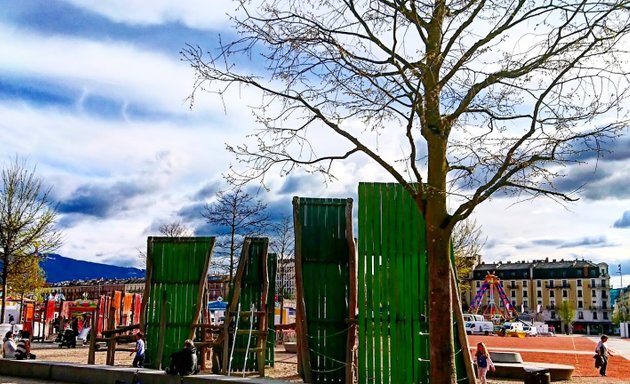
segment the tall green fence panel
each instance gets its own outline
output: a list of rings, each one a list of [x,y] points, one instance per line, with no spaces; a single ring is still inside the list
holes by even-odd
[[[410,194],[398,183],[359,183],[358,230],[358,284],[359,324],[358,373],[359,383],[397,384],[402,383],[429,383],[430,363],[428,317],[428,295],[429,277],[428,273],[425,222]],[[465,365],[465,358],[469,358],[466,351],[462,351],[460,340],[455,336],[457,381],[468,382]],[[449,276],[444,276],[444,284],[450,284]]]
[[[168,366],[171,353],[182,349],[184,340],[192,336],[191,325],[197,323],[202,309],[208,303],[203,303],[203,291],[207,283],[208,268],[215,239],[214,237],[149,237],[147,251],[147,285],[148,289],[145,293],[145,328],[147,343],[147,365],[154,368]]]
[[[265,268],[269,268],[268,257],[268,246],[269,240],[265,238],[246,238],[250,243],[248,250],[249,254],[242,254],[239,260],[239,268],[244,267],[241,283],[240,294],[238,300],[241,312],[267,310],[266,319],[273,308],[268,308],[269,287],[265,284],[263,274]],[[256,348],[262,335],[257,333],[261,327],[262,316],[238,316],[238,332],[236,333],[231,368],[232,372],[249,372],[258,371],[258,355]],[[264,307],[262,302],[264,289],[268,290]],[[240,263],[245,263],[242,267]]]
[[[399,184],[359,183],[358,248],[359,359],[358,377],[360,383],[428,383],[429,364],[428,313],[427,296],[428,286],[424,220],[410,196]]]
[[[296,260],[297,318],[299,371],[306,382],[321,383],[346,383],[346,373],[349,345],[348,339],[350,302],[351,289],[349,265],[354,262],[354,240],[352,234],[352,199],[312,198],[303,198],[295,197],[293,201],[296,242],[295,246]]]

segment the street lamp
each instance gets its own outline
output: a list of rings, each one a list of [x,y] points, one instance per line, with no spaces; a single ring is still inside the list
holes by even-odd
[[[625,292],[623,286],[623,275],[621,272],[621,264],[619,264],[618,267],[617,271],[619,274],[619,278],[620,282],[619,283],[621,286],[621,291],[619,291],[621,296],[621,307],[622,319],[624,320],[626,319],[626,315],[628,311],[626,311],[626,306],[624,302],[624,297]]]

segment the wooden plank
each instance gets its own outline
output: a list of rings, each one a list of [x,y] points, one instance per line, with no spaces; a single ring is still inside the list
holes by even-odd
[[[295,265],[296,295],[296,332],[299,363],[301,367],[303,378],[305,383],[312,383],[312,372],[310,364],[307,330],[307,325],[306,312],[304,300],[304,293],[302,255],[301,247],[302,239],[302,230],[303,228],[300,215],[300,199],[294,196],[293,203],[295,242]]]
[[[358,319],[359,323],[358,331],[359,335],[358,340],[358,383],[367,383],[366,370],[364,369],[366,362],[367,348],[360,347],[366,343],[366,334],[365,330],[367,325],[366,312],[364,305],[366,299],[365,276],[366,273],[365,262],[368,244],[367,223],[366,210],[361,203],[366,200],[367,187],[364,183],[360,183],[358,193],[358,246],[359,250],[358,257],[358,300],[357,302],[359,309]]]
[[[354,383],[354,370],[355,364],[354,359],[354,355],[356,340],[356,322],[357,300],[356,254],[356,247],[354,237],[352,214],[352,199],[348,199],[345,212],[346,224],[346,230],[345,234],[349,252],[349,262],[348,266],[349,284],[349,313],[348,311],[349,326],[347,338],[345,383]]]
[[[165,334],[167,322],[167,291],[163,289],[162,294],[160,309],[160,313],[159,332],[157,353],[156,360],[156,365],[158,370],[162,370],[162,358],[164,349],[165,341]]]
[[[103,298],[99,298],[99,303],[96,308],[96,310],[91,320],[91,324],[90,341],[89,346],[88,359],[87,364],[95,364],[95,360],[96,342],[98,330],[98,325],[97,327],[100,311],[100,301]]]
[[[370,189],[369,194],[368,204],[372,204],[371,208],[368,212],[368,217],[372,242],[369,252],[366,256],[366,315],[368,318],[366,329],[368,356],[367,354],[366,368],[371,380],[378,382],[378,378],[375,378],[375,360],[376,356],[381,351],[376,351],[374,342],[375,336],[375,311],[373,297],[374,268],[373,268],[375,253],[374,242],[380,241],[380,231],[374,225],[374,216],[377,212],[373,205],[376,200],[374,189]]]

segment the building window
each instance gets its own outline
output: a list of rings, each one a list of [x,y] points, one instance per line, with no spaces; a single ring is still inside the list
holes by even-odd
[[[541,287],[542,286],[541,282],[542,284],[541,280],[538,280],[536,281],[537,287]]]
[[[578,311],[578,319],[583,320],[584,316],[583,318],[583,313],[582,311]]]
[[[528,293],[525,289],[523,292],[523,297],[527,297],[527,293]]]
[[[512,298],[516,297],[516,292],[515,290],[511,290],[511,296]]]
[[[603,319],[606,320],[608,319],[608,312],[603,312]]]
[[[563,287],[567,287],[568,285],[568,281],[566,280],[562,280],[562,283]]]
[[[555,319],[556,315],[555,311],[551,311],[550,316],[551,319]]]
[[[607,301],[602,301],[602,306],[603,308],[607,308]]]
[[[476,284],[477,288],[479,288],[481,284],[480,281],[477,281]]]
[[[516,306],[516,301],[514,300],[513,299],[511,304],[514,309]]]
[[[548,296],[553,297],[554,297],[555,294],[553,290],[551,292],[550,290],[550,295]]]
[[[549,280],[548,286],[550,287],[554,287],[554,282],[553,280]]]
[[[601,281],[601,286],[602,288],[606,287],[606,281],[607,280],[603,279]]]
[[[568,292],[567,290],[563,290],[563,296],[564,298],[568,297]]]
[[[595,279],[591,279],[591,282],[590,283],[592,288],[595,288],[596,286]]]
[[[608,292],[604,290],[603,292],[602,290],[602,298],[606,298],[608,297],[607,293]]]
[[[579,300],[581,301],[578,301],[578,308],[583,308],[583,301]]]
[[[596,298],[597,294],[596,296],[596,290],[592,290],[591,295],[593,298]]]
[[[577,292],[577,296],[579,297],[583,297],[583,292],[582,290],[578,290]]]
[[[542,305],[542,301],[540,299],[538,302],[538,305]]]
[[[580,287],[582,286],[582,281],[583,280],[579,279],[577,281],[577,286]]]
[[[597,312],[592,312],[592,316],[593,320],[597,320]]]
[[[542,291],[537,291],[537,297],[542,297]]]
[[[528,308],[528,301],[523,301],[523,306],[526,308]]]
[[[528,284],[527,280],[523,280],[525,281],[522,281],[522,285],[523,287],[527,287],[527,282]]]

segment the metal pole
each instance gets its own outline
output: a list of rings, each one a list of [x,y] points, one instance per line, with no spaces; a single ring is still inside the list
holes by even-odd
[[[620,284],[621,288],[620,290],[621,300],[621,304],[622,318],[624,321],[627,314],[627,312],[625,306],[625,297],[624,299],[625,293],[622,277],[622,268],[620,263],[618,266],[618,272],[620,276]]]

